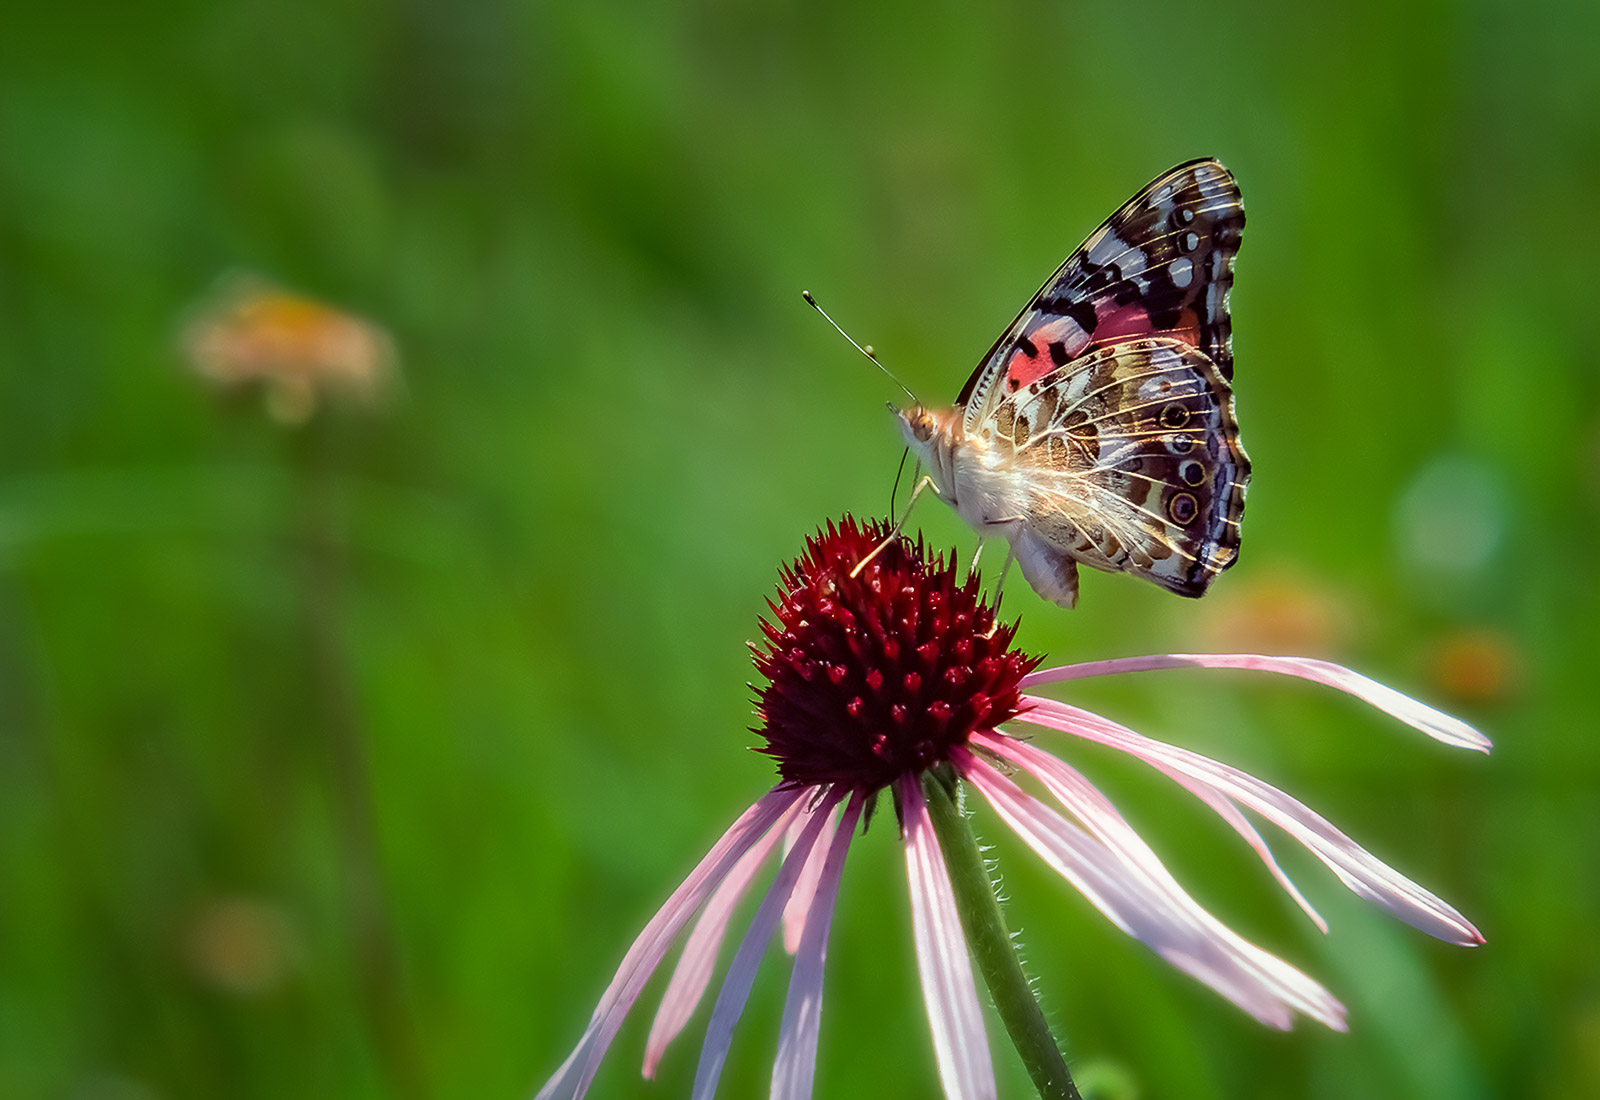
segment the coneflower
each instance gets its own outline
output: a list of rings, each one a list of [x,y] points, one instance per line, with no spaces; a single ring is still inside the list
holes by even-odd
[[[582,1098],[622,1020],[683,929],[698,915],[647,1040],[643,1071],[648,1078],[707,990],[733,909],[782,840],[787,851],[727,970],[707,1026],[693,1096],[712,1096],[764,949],[782,922],[794,962],[772,1078],[772,1097],[811,1096],[827,942],[841,874],[851,839],[880,792],[891,791],[905,849],[914,941],[939,1073],[949,1098],[994,1097],[995,1085],[968,944],[1041,1096],[1078,1095],[1023,978],[959,801],[963,787],[976,790],[993,811],[1112,922],[1267,1025],[1287,1029],[1296,1013],[1344,1030],[1344,1007],[1315,980],[1229,930],[1188,895],[1104,795],[1071,765],[1023,738],[1042,729],[1118,748],[1164,772],[1220,815],[1261,857],[1274,877],[1320,927],[1326,926],[1282,872],[1243,811],[1252,811],[1306,846],[1353,891],[1436,938],[1471,947],[1484,939],[1455,909],[1381,862],[1300,802],[1259,779],[1183,748],[1155,741],[1075,705],[1026,693],[1041,685],[1118,673],[1189,667],[1246,669],[1293,675],[1351,693],[1445,744],[1488,751],[1489,741],[1463,723],[1340,666],[1312,659],[1239,655],[1160,655],[1044,669],[1012,645],[1016,627],[998,622],[973,573],[959,580],[955,566],[898,537],[860,566],[888,535],[887,527],[846,518],[809,539],[802,557],[786,568],[754,661],[769,683],[758,700],[764,751],[776,760],[780,781],[738,819],[655,915],[631,947],[571,1055],[539,1093],[538,1100]],[[1027,794],[1009,775],[1033,775],[1057,805]]]

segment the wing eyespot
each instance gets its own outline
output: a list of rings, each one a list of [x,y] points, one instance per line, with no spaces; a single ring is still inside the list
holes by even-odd
[[[1171,429],[1183,428],[1190,420],[1190,411],[1182,404],[1174,402],[1165,406],[1162,410],[1159,418],[1162,426]]]
[[[1171,520],[1180,526],[1186,526],[1194,521],[1198,513],[1198,502],[1192,494],[1185,492],[1180,492],[1172,496],[1167,502],[1166,511]]]
[[[1179,471],[1179,477],[1188,486],[1197,487],[1203,484],[1206,478],[1206,471],[1203,464],[1194,460],[1190,460],[1181,464]]]

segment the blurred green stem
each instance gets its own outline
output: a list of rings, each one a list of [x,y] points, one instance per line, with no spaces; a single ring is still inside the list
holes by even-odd
[[[336,523],[335,481],[331,451],[334,427],[324,412],[299,430],[295,453],[300,489],[300,571],[304,625],[317,711],[330,755],[331,775],[352,940],[367,1017],[387,1073],[393,1077],[395,1093],[410,1100],[424,1100],[428,1093],[416,1032],[408,1010],[382,872],[372,799],[365,726],[343,638],[344,557]]]
[[[960,784],[953,771],[945,767],[925,773],[922,785],[934,829],[953,888],[967,943],[1001,1018],[1040,1096],[1049,1100],[1082,1100],[1023,969],[972,830],[959,804]]]

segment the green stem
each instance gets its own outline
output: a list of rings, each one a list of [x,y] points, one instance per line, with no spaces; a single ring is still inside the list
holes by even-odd
[[[368,737],[354,674],[344,640],[345,561],[337,529],[331,426],[320,420],[306,426],[295,453],[301,476],[301,578],[303,615],[317,711],[330,749],[332,790],[349,912],[350,934],[370,1028],[394,1094],[406,1100],[423,1100],[429,1093],[416,1028],[407,1002],[396,936],[383,879],[367,745]]]
[[[1021,965],[971,827],[958,804],[959,782],[948,767],[925,773],[922,785],[933,826],[952,885],[966,941],[993,999],[996,1008],[1040,1096],[1049,1100],[1082,1100]]]

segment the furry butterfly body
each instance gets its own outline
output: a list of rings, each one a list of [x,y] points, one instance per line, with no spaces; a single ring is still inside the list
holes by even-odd
[[[1237,186],[1228,170],[1212,159],[1179,165],[1152,181],[1103,224],[1056,271],[986,354],[951,408],[933,411],[917,404],[898,412],[905,439],[929,473],[932,487],[981,537],[1004,537],[1030,585],[1044,598],[1071,608],[1078,597],[1077,565],[1131,573],[1184,596],[1197,597],[1238,557],[1239,527],[1250,470],[1233,411],[1231,331],[1228,298],[1244,217]]]

